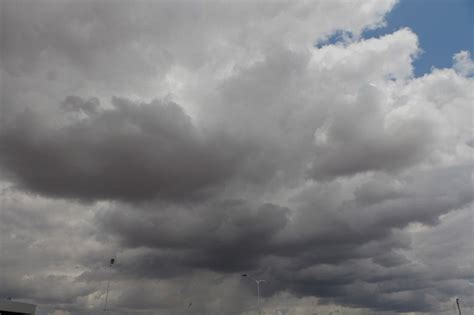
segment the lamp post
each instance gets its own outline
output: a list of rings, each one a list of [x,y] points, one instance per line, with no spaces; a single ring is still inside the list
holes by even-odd
[[[459,315],[463,315],[461,313],[461,310],[459,302],[459,298],[457,298],[456,301],[457,306],[459,314]]]
[[[106,293],[104,304],[104,308],[103,311],[106,312],[107,310],[108,295],[109,291],[110,283],[110,277],[107,282]],[[111,268],[115,262],[115,259],[111,257],[109,267]]]
[[[244,277],[248,277],[252,280],[256,282],[257,288],[257,293],[258,309],[259,315],[261,312],[260,293],[260,283],[262,282],[266,282],[266,280],[262,279],[255,279],[250,277],[246,274],[243,274],[240,276]]]

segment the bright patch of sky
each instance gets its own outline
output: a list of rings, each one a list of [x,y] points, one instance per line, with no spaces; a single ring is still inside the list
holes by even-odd
[[[414,75],[418,77],[431,72],[432,68],[448,68],[453,66],[453,56],[462,51],[468,51],[472,56],[474,41],[474,0],[400,0],[386,17],[386,22],[385,26],[366,31],[362,34],[363,38],[380,37],[384,35],[393,33],[399,29],[407,27],[417,34],[421,52],[414,62]],[[328,44],[350,41],[352,35],[344,31],[337,31],[328,38],[315,44],[319,48]]]
[[[404,27],[409,27],[417,34],[422,52],[419,57],[415,60],[414,65],[415,76],[421,76],[427,73],[431,72],[432,67],[439,68],[451,67],[453,62],[453,55],[463,50],[468,51],[473,55],[474,31],[474,1],[470,0],[401,0],[386,17],[386,26],[374,30],[366,31],[363,35],[364,38],[379,37],[393,32]]]

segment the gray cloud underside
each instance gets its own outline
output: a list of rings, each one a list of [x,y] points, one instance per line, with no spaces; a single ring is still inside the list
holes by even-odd
[[[256,303],[255,284],[240,273],[268,280],[262,286],[262,306],[268,313],[291,308],[295,314],[321,313],[344,314],[453,314],[454,298],[459,297],[467,313],[474,308],[472,205],[473,201],[472,61],[467,50],[453,55],[453,68],[435,69],[421,78],[413,78],[413,62],[423,48],[414,32],[405,28],[379,38],[360,38],[361,31],[379,26],[395,2],[391,0],[297,2],[149,2],[125,3],[61,1],[5,1],[1,2],[0,74],[1,78],[0,139],[0,298],[8,296],[38,302],[40,315],[102,314],[106,280],[111,279],[110,308],[116,314],[253,314]],[[326,41],[336,30],[348,37],[335,44]],[[106,266],[111,256],[118,259],[113,269]]]
[[[114,98],[113,102],[114,108],[95,113],[81,120],[62,127],[52,128],[43,125],[33,112],[26,112],[15,120],[10,127],[5,127],[0,138],[3,168],[19,182],[21,188],[56,197],[63,197],[87,200],[102,199],[113,199],[134,201],[150,199],[154,197],[188,199],[204,193],[232,175],[246,150],[243,146],[222,134],[204,134],[195,128],[190,119],[177,104],[155,102],[138,105],[124,99]],[[85,102],[69,96],[63,104],[69,106],[86,106],[88,114],[92,111],[89,105],[92,101]]]
[[[290,219],[291,211],[271,204],[255,206],[239,200],[206,204],[185,208],[161,204],[150,204],[144,209],[131,211],[126,207],[119,207],[105,211],[98,216],[103,233],[117,237],[123,247],[132,252],[123,256],[123,266],[117,272],[130,278],[165,279],[192,274],[193,270],[209,270],[231,275],[252,271],[269,281],[263,294],[268,297],[282,290],[288,290],[296,295],[320,296],[324,301],[360,307],[370,305],[374,309],[382,311],[392,310],[429,312],[433,310],[429,295],[441,293],[431,285],[473,275],[469,268],[458,269],[457,273],[449,273],[436,276],[431,269],[415,263],[403,254],[413,246],[412,241],[401,230],[413,221],[436,226],[441,215],[453,209],[462,209],[474,200],[470,188],[470,166],[442,170],[436,173],[418,173],[399,179],[406,183],[402,192],[390,194],[385,198],[368,200],[368,191],[375,183],[369,182],[358,189],[355,198],[347,201],[336,207],[319,208],[332,198],[326,197],[324,189],[315,193],[309,201],[303,196],[297,215]],[[94,272],[82,274],[81,279],[93,280],[99,275]],[[411,291],[417,294],[398,295],[403,291]],[[448,183],[452,190],[446,191],[444,185]],[[374,290],[378,290],[377,299],[373,298]],[[414,280],[427,276],[427,281]],[[132,253],[141,248],[145,250]]]

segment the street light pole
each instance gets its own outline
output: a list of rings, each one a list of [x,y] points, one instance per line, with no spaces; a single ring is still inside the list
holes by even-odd
[[[108,295],[109,291],[110,283],[110,277],[107,282],[106,293],[104,305],[104,307],[103,311],[106,312],[107,310]],[[111,268],[114,263],[115,263],[115,259],[113,257],[110,261],[109,267]]]
[[[261,282],[265,282],[267,280],[261,279],[256,279],[249,277],[251,280],[255,281],[255,282],[257,285],[257,302],[258,310],[259,314],[261,314],[261,310],[260,293],[260,284]],[[245,274],[240,275],[243,277],[248,277],[248,276],[249,275]]]
[[[463,315],[461,313],[461,310],[459,302],[459,298],[457,298],[456,301],[457,306],[459,314],[459,315]]]
[[[110,283],[110,279],[108,279],[106,289],[106,294],[105,298],[104,307],[103,311],[106,312],[107,310],[108,295]]]
[[[257,290],[258,304],[260,307],[260,282],[265,282],[265,280],[261,279],[263,280],[253,280],[256,282],[257,286]]]

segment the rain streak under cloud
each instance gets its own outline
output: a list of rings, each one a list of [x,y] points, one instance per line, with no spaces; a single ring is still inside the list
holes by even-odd
[[[380,28],[397,1],[391,0],[342,1],[212,1],[21,1],[1,0],[0,215],[0,297],[38,303],[38,315],[69,315],[102,314],[106,283],[110,279],[109,310],[114,314],[157,314],[250,315],[256,313],[257,293],[253,278],[267,280],[260,284],[262,312],[286,314],[455,314],[455,299],[459,297],[467,314],[474,309],[473,208],[473,62],[467,49],[454,54],[451,68],[434,69],[422,77],[414,77],[413,62],[424,54],[415,31],[403,27],[383,36],[364,38],[363,31]],[[330,40],[335,33],[343,34],[338,42]],[[117,259],[112,269],[108,266],[111,256]]]

